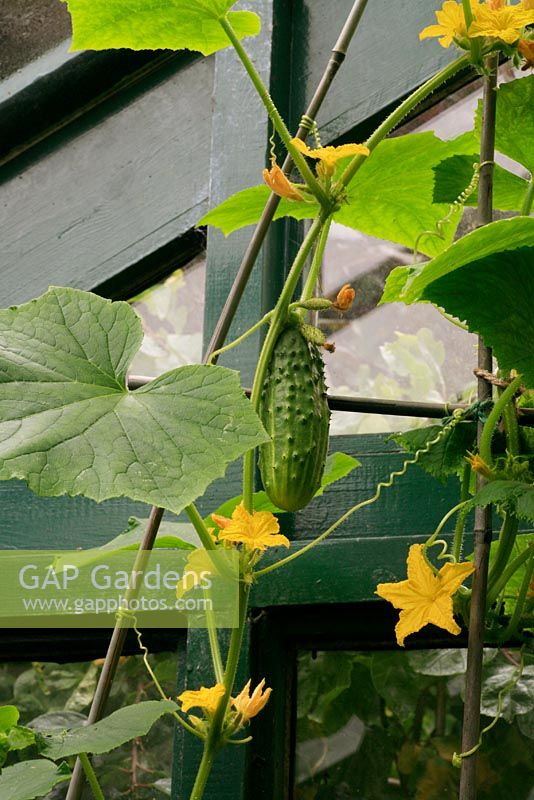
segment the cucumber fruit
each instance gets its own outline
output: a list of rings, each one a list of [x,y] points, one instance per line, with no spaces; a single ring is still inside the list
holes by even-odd
[[[307,505],[320,487],[327,454],[330,413],[327,401],[323,360],[318,347],[306,338],[298,324],[289,323],[282,331],[276,342],[270,361],[262,390],[260,416],[271,440],[260,447],[259,465],[264,488],[271,501],[280,508],[287,511],[295,511]]]

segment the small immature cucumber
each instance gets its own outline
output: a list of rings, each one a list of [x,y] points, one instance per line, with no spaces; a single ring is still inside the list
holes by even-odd
[[[327,454],[330,413],[327,401],[323,359],[317,346],[306,339],[297,324],[289,323],[281,333],[274,347],[262,391],[260,414],[264,427],[271,437],[270,441],[261,446],[259,465],[264,487],[271,501],[280,508],[289,511],[295,511],[307,505],[320,487]]]

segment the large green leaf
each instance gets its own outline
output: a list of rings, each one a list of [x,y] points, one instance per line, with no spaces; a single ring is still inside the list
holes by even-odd
[[[7,731],[17,724],[20,714],[16,706],[10,705],[0,706],[0,731],[5,732]]]
[[[221,367],[188,366],[173,370],[130,393],[125,386],[126,371],[142,339],[141,321],[126,302],[111,303],[95,295],[77,290],[54,288],[32,302],[0,312],[0,479],[25,479],[31,489],[42,496],[81,495],[100,501],[121,495],[179,512],[203,492],[212,481],[224,474],[227,464],[267,438],[260,422],[242,391],[237,373]]]
[[[529,75],[507,83],[500,84],[497,94],[496,149],[500,152],[521,164],[534,174],[534,75]],[[482,122],[482,100],[478,106],[476,120],[476,128],[479,133]]]
[[[462,422],[446,432],[438,442],[430,448],[428,453],[420,456],[418,463],[420,467],[444,483],[450,475],[458,474],[465,464],[466,451],[473,449],[476,439],[476,422]],[[414,453],[423,448],[443,430],[441,425],[433,425],[395,434],[390,437],[409,452]]]
[[[429,301],[446,310],[449,314],[466,321],[471,331],[482,335],[488,345],[493,348],[502,369],[515,369],[522,374],[527,385],[534,386],[534,361],[533,354],[534,332],[534,284],[532,280],[534,265],[534,218],[520,217],[508,220],[501,220],[474,231],[453,244],[449,249],[424,265],[413,267],[399,267],[390,274],[381,302],[402,301],[406,303]]]
[[[496,150],[523,165],[532,173],[534,172],[534,149],[532,145],[534,138],[534,75],[525,77],[500,85],[497,95]],[[435,202],[453,202],[470,182],[473,170],[473,162],[479,160],[479,155],[465,155],[452,157],[445,160],[435,168],[435,182],[434,197]],[[494,169],[493,208],[501,210],[521,210],[528,182],[498,165]],[[479,143],[482,117],[482,102],[480,100],[475,117],[475,136],[472,141]],[[475,206],[478,200],[476,191],[466,203]],[[472,153],[477,153],[480,148],[475,148]]]
[[[225,15],[237,0],[71,0],[70,0],[64,0],[68,5],[73,25],[72,50],[88,49],[97,50],[124,48],[136,50],[152,49],[195,50],[208,55],[231,44],[218,20]],[[247,11],[228,12],[228,17],[239,38],[257,34],[260,29],[260,19],[255,13]]]
[[[110,751],[135,738],[144,736],[161,716],[178,710],[177,704],[169,700],[147,701],[124,707],[105,718],[93,724],[80,727],[66,733],[62,736],[54,735],[44,738],[42,754],[48,758],[56,760],[80,753],[102,754]]]
[[[414,671],[423,675],[437,677],[446,677],[465,674],[467,659],[467,651],[460,649],[451,649],[449,650],[428,650],[412,651],[407,654],[410,665]]]
[[[491,717],[495,717],[499,707],[499,696],[501,692],[502,717],[511,723],[515,716],[519,716],[531,712],[534,708],[534,664],[526,664],[517,683],[506,692],[501,691],[513,682],[517,674],[517,668],[507,662],[503,656],[499,657],[484,668],[481,701],[481,714]]]
[[[66,765],[59,766],[48,760],[42,759],[27,761],[5,768],[0,775],[0,797],[4,800],[33,800],[48,794],[58,783],[68,780],[72,774]]]
[[[336,221],[346,226],[380,238],[387,239],[413,248],[419,235],[426,231],[433,231],[437,222],[448,213],[449,204],[433,204],[434,169],[441,161],[455,154],[470,153],[473,147],[472,137],[460,137],[452,141],[443,141],[430,132],[396,137],[382,142],[365,162],[348,188],[347,199],[333,217]],[[266,186],[257,186],[237,193],[209,212],[198,223],[218,227],[226,235],[244,226],[258,222],[270,192]],[[421,238],[418,249],[423,253],[433,255],[442,251],[452,240],[460,212],[455,212],[445,230],[443,239],[428,235]],[[311,218],[318,212],[315,204],[282,200],[275,217],[291,216],[297,219]],[[338,174],[346,164],[345,160],[339,164]]]
[[[512,480],[496,480],[486,483],[478,493],[470,501],[473,507],[478,506],[484,507],[491,504],[496,505],[504,511],[510,511],[520,518],[534,523],[534,485],[520,481]]]
[[[435,203],[453,203],[469,185],[473,175],[473,164],[478,161],[478,155],[456,155],[446,159],[436,166],[434,170],[435,180],[433,199]],[[494,170],[493,199],[493,208],[502,211],[517,211],[521,209],[528,186],[527,181],[512,173],[497,164]],[[466,205],[476,206],[478,202],[478,192],[474,191],[466,201]]]

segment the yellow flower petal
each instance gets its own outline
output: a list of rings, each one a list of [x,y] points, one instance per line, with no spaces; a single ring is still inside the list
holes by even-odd
[[[468,33],[469,38],[484,36],[499,39],[511,45],[520,38],[522,28],[534,22],[534,9],[527,8],[523,3],[513,6],[504,6],[497,8],[492,8],[488,6],[481,6],[477,12],[476,19],[470,27]]]
[[[304,200],[304,197],[298,189],[292,184],[279,166],[273,160],[271,170],[263,169],[263,177],[264,181],[271,190],[274,193],[281,197],[296,201],[300,200]]]
[[[437,24],[427,26],[419,35],[420,40],[432,37],[439,37],[439,44],[443,47],[447,48],[453,43],[454,39],[467,36],[467,31],[463,7],[462,3],[455,2],[455,0],[445,0],[441,9],[436,11]],[[479,4],[478,0],[471,0],[471,8],[474,15],[478,12]]]
[[[269,688],[264,690],[265,682],[263,678],[250,696],[250,692],[251,680],[249,680],[238,696],[232,699],[232,705],[240,716],[243,723],[245,724],[262,710],[267,703],[273,689]]]
[[[338,160],[351,156],[358,155],[363,155],[368,156],[370,152],[369,148],[364,145],[358,144],[346,144],[335,147],[331,146],[322,147],[314,149],[309,148],[302,140],[295,138],[291,142],[300,152],[308,157],[318,160],[330,167],[334,167]]]
[[[214,715],[219,703],[225,692],[225,688],[223,684],[216,684],[215,686],[207,688],[202,686],[199,690],[189,690],[185,691],[178,697],[178,701],[182,704],[182,711],[186,712],[190,709],[195,707],[200,708],[209,715]]]
[[[211,575],[218,575],[218,570],[215,562],[211,555],[212,551],[207,550],[203,548],[199,548],[190,552],[187,558],[187,563],[182,577],[178,582],[176,586],[176,598],[181,599],[185,593],[193,589],[204,586],[206,580]],[[207,529],[210,531],[214,529]]]
[[[219,535],[219,540],[231,542],[237,544],[244,544],[247,549],[264,551],[267,547],[281,545],[289,547],[289,540],[283,535],[279,533],[279,522],[271,512],[257,512],[249,513],[241,502],[234,510],[231,520],[223,517],[212,517],[216,524],[223,523]]]
[[[461,630],[454,619],[452,597],[465,580],[474,570],[474,565],[470,563],[453,564],[448,562],[435,574],[424,557],[424,546],[417,544],[410,547],[407,563],[408,579],[400,582],[379,584],[375,593],[401,610],[398,623],[395,630],[398,644],[404,647],[404,641],[407,636],[418,631],[427,624],[433,624],[457,635]]]

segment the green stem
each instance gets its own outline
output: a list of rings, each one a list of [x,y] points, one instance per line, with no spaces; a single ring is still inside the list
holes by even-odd
[[[205,744],[203,754],[191,795],[189,800],[201,800],[211,771],[216,753],[222,743],[222,730],[237,670],[244,632],[250,591],[250,584],[240,583],[239,603],[239,626],[232,630],[224,676],[225,693],[221,699],[213,718]]]
[[[521,211],[521,215],[526,216],[530,216],[534,202],[534,176],[532,176],[529,182],[525,195]]]
[[[520,622],[523,611],[526,598],[534,572],[534,549],[532,547],[529,560],[516,602],[513,614],[508,625],[499,639],[504,642],[511,640],[515,635]]]
[[[142,634],[134,624],[133,628],[137,636],[139,646],[143,654],[143,660],[146,668],[154,684],[157,691],[163,700],[168,700],[169,698],[164,692],[160,683],[148,660],[149,652],[142,640]],[[176,712],[170,712],[176,721],[190,733],[203,741],[203,736],[194,727],[190,725]]]
[[[491,447],[493,435],[505,407],[510,402],[521,385],[522,380],[521,376],[517,376],[509,385],[496,402],[488,417],[483,429],[479,445],[480,458],[491,468],[493,464],[492,448]]]
[[[214,618],[213,609],[210,603],[206,603],[206,620],[212,660],[215,676],[217,683],[223,683],[224,677],[224,672],[220,650],[217,629]],[[204,594],[207,597],[208,592],[205,589]]]
[[[99,784],[96,774],[86,753],[79,753],[78,756],[95,800],[105,800],[103,792]]]
[[[305,302],[313,297],[320,275],[324,253],[327,242],[332,220],[332,217],[329,217],[324,224],[319,237],[314,254],[313,260],[300,297],[300,302]]]
[[[202,800],[208,779],[212,769],[215,756],[215,751],[213,748],[209,748],[205,745],[202,757],[196,777],[194,785],[190,796],[190,800]]]
[[[312,224],[297,254],[276,305],[272,313],[271,324],[263,345],[256,368],[251,395],[251,401],[254,411],[258,412],[262,388],[270,358],[277,339],[286,320],[288,307],[291,301],[307,259],[315,241],[319,235],[324,224],[329,215],[321,214]],[[245,508],[250,512],[253,507],[254,477],[254,450],[249,450],[244,456],[243,479],[243,500]]]
[[[488,608],[490,607],[489,600],[491,595],[493,603],[498,595],[493,596],[492,590],[507,565],[514,546],[518,531],[519,522],[517,517],[510,513],[506,513],[503,522],[499,536],[497,553],[489,572],[488,579]]]
[[[232,349],[240,344],[244,341],[266,323],[271,319],[272,312],[268,312],[257,322],[243,334],[228,344],[212,352],[207,362],[210,365],[224,353]]]
[[[508,452],[513,456],[518,456],[520,453],[520,439],[519,428],[515,406],[512,400],[511,402],[507,403],[503,410],[503,419],[506,436],[507,446]]]
[[[469,40],[471,48],[471,55],[474,63],[480,63],[481,52],[480,41],[476,37]],[[467,31],[473,22],[473,15],[470,0],[462,0],[465,20],[466,24]]]
[[[524,550],[510,563],[502,573],[500,577],[496,582],[492,590],[488,595],[487,605],[490,607],[499,595],[513,575],[531,555],[534,545],[531,545]]]
[[[465,505],[467,501],[463,499],[462,501],[450,509],[444,516],[441,520],[434,532],[430,537],[425,544],[426,549],[427,548],[433,545],[445,525],[450,518],[458,511],[462,509]]]
[[[302,176],[310,189],[321,204],[328,207],[332,204],[330,199],[320,184],[303,156],[292,143],[292,137],[261,78],[226,15],[218,19],[221,26],[227,35],[251,80],[270,117],[277,132]]]
[[[209,533],[208,529],[196,507],[194,504],[190,504],[184,509],[195,529],[200,539],[203,546],[206,550],[216,550],[216,545]]]
[[[456,563],[460,561],[462,553],[465,523],[465,519],[468,513],[468,509],[464,506],[460,510],[455,526],[452,551],[452,554]],[[466,502],[469,498],[469,491],[471,475],[471,466],[467,461],[462,474],[460,495],[461,501]]]
[[[420,103],[444,83],[470,64],[469,56],[465,55],[451,63],[422,85],[395,109],[381,124],[368,139],[366,145],[372,152],[380,142]],[[348,185],[356,173],[365,162],[367,156],[357,155],[351,161],[343,173],[339,182],[340,187],[335,194],[337,200],[343,193],[344,188]]]

